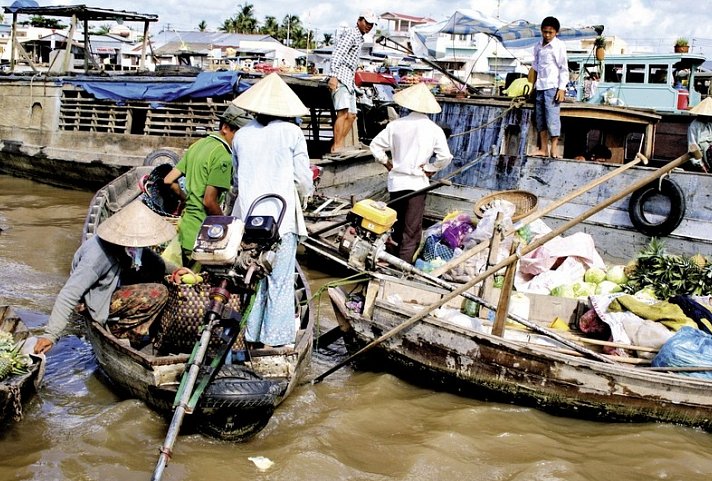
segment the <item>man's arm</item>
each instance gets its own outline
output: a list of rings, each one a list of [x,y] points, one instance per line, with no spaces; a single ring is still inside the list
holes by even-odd
[[[203,199],[203,205],[208,215],[223,215],[223,213],[219,203],[219,198],[221,193],[223,189],[220,189],[214,186],[208,185],[206,188],[205,193]]]
[[[177,181],[180,177],[184,175],[181,171],[174,167],[166,176],[163,180],[164,184],[170,186],[171,190],[180,198],[181,202],[186,202],[185,194],[181,188]]]

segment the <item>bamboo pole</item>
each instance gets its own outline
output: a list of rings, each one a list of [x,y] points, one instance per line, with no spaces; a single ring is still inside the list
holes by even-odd
[[[584,220],[642,187],[689,160],[689,154],[686,153],[656,170],[649,175],[631,185],[619,193],[612,196],[580,215],[548,233],[523,248],[520,254],[511,255],[472,279],[458,288],[444,295],[441,299],[387,332],[365,346],[355,353],[343,360],[314,379],[313,383],[319,383],[326,377],[383,342],[423,319],[433,311],[458,296],[462,294],[487,277],[519,259],[520,255],[525,255]]]
[[[513,228],[505,232],[504,237],[508,236],[512,234],[522,227],[540,218],[593,188],[607,181],[642,162],[647,164],[647,160],[642,154],[638,153],[634,159],[601,177],[590,182],[542,208],[518,221]],[[489,242],[482,242],[452,259],[442,266],[434,270],[431,274],[438,277],[469,259],[473,256],[489,247]]]

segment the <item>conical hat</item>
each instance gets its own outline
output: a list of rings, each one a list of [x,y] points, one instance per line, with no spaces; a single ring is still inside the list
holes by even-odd
[[[422,83],[418,83],[394,94],[393,98],[396,103],[410,110],[428,114],[432,114],[441,112],[441,108],[434,96],[426,85]]]
[[[703,100],[697,105],[693,107],[689,110],[690,113],[703,116],[712,116],[712,97],[708,97]]]
[[[299,98],[277,73],[272,73],[267,76],[255,84],[242,94],[232,101],[236,106],[251,112],[285,118],[294,117],[298,117],[308,115],[309,111]]]
[[[127,247],[147,247],[161,244],[174,238],[176,234],[175,227],[158,214],[154,212],[139,200],[135,200],[100,224],[97,230],[97,235],[103,240],[115,244]]]

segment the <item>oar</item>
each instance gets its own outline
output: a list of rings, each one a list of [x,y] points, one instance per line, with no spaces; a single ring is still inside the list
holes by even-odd
[[[524,247],[519,254],[511,255],[472,279],[458,288],[445,295],[437,302],[393,328],[323,373],[315,378],[313,383],[319,383],[326,377],[383,342],[411,326],[424,318],[433,311],[458,296],[463,294],[475,285],[504,267],[518,260],[520,256],[530,252],[596,213],[651,182],[680,165],[689,160],[689,155],[686,153],[653,172],[649,175],[631,185],[619,193],[614,195],[575,218],[570,220],[564,224]]]
[[[510,229],[504,233],[505,237],[512,234],[522,227],[542,217],[561,206],[597,186],[605,182],[638,164],[642,162],[647,165],[648,160],[642,154],[638,153],[633,160],[602,176],[569,193],[565,196],[532,213],[520,220]],[[431,272],[432,275],[438,277],[469,259],[473,256],[489,247],[489,240],[478,244],[467,250]]]
[[[442,186],[451,185],[450,179],[465,172],[475,165],[488,154],[483,154],[470,162],[462,166],[444,177],[433,182],[424,188],[413,191],[389,201],[386,205],[390,206],[396,203],[433,190]],[[324,233],[350,222],[346,219],[334,223],[310,233],[309,234],[310,237],[317,237]]]

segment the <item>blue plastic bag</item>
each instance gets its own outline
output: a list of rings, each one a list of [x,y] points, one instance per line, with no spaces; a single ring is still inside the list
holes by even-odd
[[[688,326],[684,326],[664,344],[651,363],[653,367],[679,367],[712,366],[712,335],[707,334],[700,330]],[[706,379],[712,379],[712,370],[708,371],[696,372],[680,372],[679,374]]]

